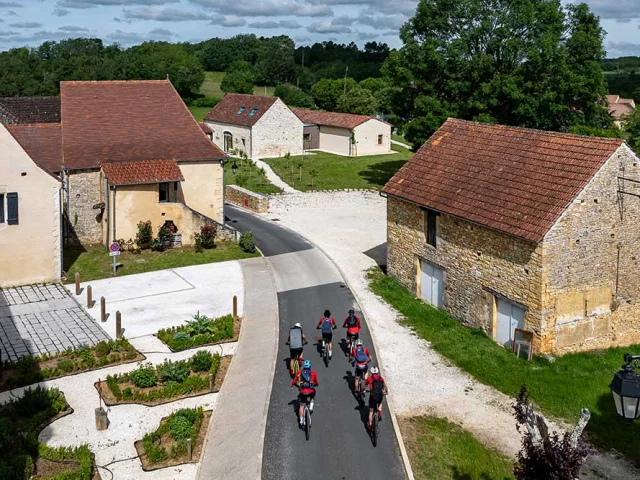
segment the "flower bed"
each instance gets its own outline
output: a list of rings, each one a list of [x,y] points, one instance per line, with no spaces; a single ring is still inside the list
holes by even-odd
[[[113,341],[101,342],[92,347],[82,346],[75,349],[71,349],[56,355],[45,355],[38,357],[24,356],[14,362],[4,362],[2,368],[2,375],[0,379],[0,392],[46,380],[114,365],[128,363],[145,359],[125,338]]]
[[[160,330],[156,333],[157,338],[167,345],[173,352],[180,351],[200,346],[233,341],[237,340],[240,328],[240,319],[234,320],[233,315],[228,315],[214,319],[205,316],[198,313],[184,325]]]
[[[195,396],[219,390],[231,360],[231,356],[222,357],[218,354],[213,355],[206,351],[199,351],[189,359],[176,362],[166,361],[160,365],[154,366],[149,363],[144,364],[140,363],[137,369],[127,373],[107,376],[106,380],[95,384],[106,405],[113,405],[129,403],[134,403],[152,406],[173,401],[177,399]],[[210,386],[209,374],[213,375],[213,390]]]
[[[144,436],[143,440],[135,442],[135,446],[142,463],[143,470],[147,471],[192,462],[197,462],[201,454],[211,413],[211,411],[204,412],[202,407],[191,409],[181,409],[162,419],[157,430]],[[192,451],[191,459],[188,455],[187,439],[191,439]]]
[[[72,412],[64,396],[59,390],[40,387],[25,390],[23,397],[11,401],[0,407],[0,479],[45,478],[52,480],[91,480],[94,474],[93,457],[87,446],[74,447],[49,447],[38,442],[38,435],[43,428],[54,420]]]

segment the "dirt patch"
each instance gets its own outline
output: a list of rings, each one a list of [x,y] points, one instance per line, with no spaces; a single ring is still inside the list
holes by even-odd
[[[79,462],[74,460],[51,460],[41,457],[37,460],[35,468],[36,474],[35,478],[51,478],[64,473],[76,473],[79,469]]]
[[[210,391],[208,388],[182,395],[159,399],[152,401],[118,400],[113,394],[105,381],[101,381],[94,384],[104,403],[108,406],[127,404],[139,404],[147,406],[155,406],[176,401],[184,398],[188,398],[218,392],[222,385],[232,359],[231,355],[222,357],[214,381],[214,388]],[[119,383],[119,387],[123,390],[128,387],[139,392],[145,393],[162,387],[137,388],[132,382]],[[197,373],[192,373],[191,376],[198,376],[202,378],[208,378],[209,372],[199,372]]]
[[[176,458],[168,459],[164,461],[155,463],[150,463],[144,451],[142,440],[138,440],[134,444],[139,457],[144,471],[151,471],[163,468],[180,465],[188,463],[197,463],[202,452],[205,439],[212,412],[213,411],[205,411],[203,417],[200,429],[196,443],[192,447],[192,458],[190,459],[185,455]],[[176,442],[167,434],[160,439],[160,444],[168,451]],[[160,425],[165,421],[166,417],[161,420]]]

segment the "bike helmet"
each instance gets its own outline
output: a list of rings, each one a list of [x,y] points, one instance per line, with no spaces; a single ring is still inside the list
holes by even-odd
[[[356,342],[356,346],[362,346],[363,343],[361,339],[358,339]]]
[[[355,313],[353,309],[350,309],[348,312],[349,315],[354,315]]]
[[[373,374],[377,374],[379,373],[379,369],[378,368],[374,366],[375,367],[371,367],[370,371],[373,376]]]
[[[325,310],[324,312],[324,316],[326,317],[330,317],[331,316],[331,312],[329,310]]]
[[[305,360],[303,364],[303,368],[306,369],[310,369],[311,367],[311,361],[309,360]]]
[[[298,328],[302,328],[301,324],[298,322],[299,323],[295,323],[294,326],[294,327]]]

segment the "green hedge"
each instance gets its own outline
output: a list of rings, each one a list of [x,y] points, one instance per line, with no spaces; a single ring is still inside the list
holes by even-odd
[[[186,439],[190,437],[192,444],[194,450],[202,424],[204,413],[202,407],[192,409],[182,409],[175,412],[164,419],[159,427],[156,431],[146,434],[143,439],[142,443],[144,451],[150,463],[156,463],[170,459],[181,457],[187,453]],[[176,442],[169,450],[160,444],[160,440],[167,434]]]
[[[213,319],[198,314],[184,325],[161,330],[155,335],[173,351],[180,351],[196,347],[215,343],[234,338],[234,320],[232,315],[228,315]]]

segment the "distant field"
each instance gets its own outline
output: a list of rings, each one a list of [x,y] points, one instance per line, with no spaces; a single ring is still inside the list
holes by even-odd
[[[198,122],[202,122],[205,116],[211,109],[212,108],[206,107],[195,107],[189,106],[191,107],[188,107],[194,117]]]
[[[212,97],[221,98],[225,95],[220,89],[220,85],[225,74],[225,72],[205,72],[205,80],[200,89],[200,93]],[[262,86],[256,86],[254,89],[254,95],[262,95],[273,96],[275,87],[269,86],[266,87]]]

